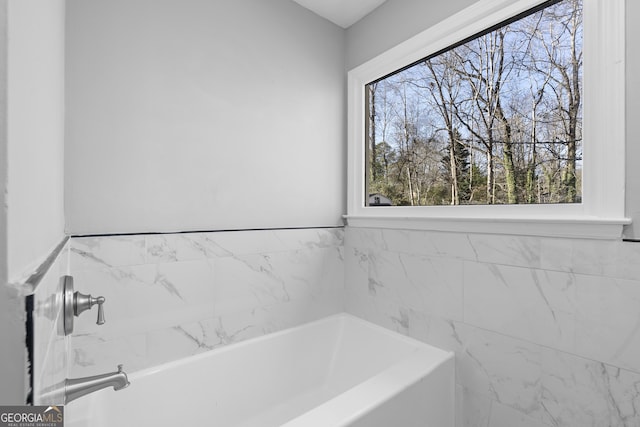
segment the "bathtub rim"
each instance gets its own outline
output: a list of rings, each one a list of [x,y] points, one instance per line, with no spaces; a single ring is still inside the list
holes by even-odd
[[[430,350],[422,348],[393,364],[382,371],[301,415],[284,423],[279,427],[308,427],[311,419],[315,422],[312,426],[328,425],[339,427],[347,427],[356,421],[427,378],[430,374],[439,369],[451,369],[452,379],[452,385],[455,385],[455,352],[445,351],[445,357],[437,363],[425,361],[430,357],[424,357]],[[454,400],[454,388],[450,391]],[[349,401],[348,405],[344,405],[344,401]],[[388,385],[393,382],[392,388]],[[366,395],[366,400],[361,399]]]

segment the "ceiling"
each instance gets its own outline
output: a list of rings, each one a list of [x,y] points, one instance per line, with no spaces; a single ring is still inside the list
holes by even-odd
[[[387,0],[294,0],[295,2],[319,15],[344,28],[348,27],[359,20],[386,1]]]

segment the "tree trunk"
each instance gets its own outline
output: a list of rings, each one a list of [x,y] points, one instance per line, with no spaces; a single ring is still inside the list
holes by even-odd
[[[495,178],[494,157],[492,149],[492,145],[490,143],[487,153],[487,204],[495,204],[495,187],[494,189],[495,182]]]
[[[375,182],[377,178],[376,161],[377,163],[376,140],[376,112],[375,108],[376,96],[376,84],[369,84],[369,90],[370,118],[369,116],[370,129],[369,134],[371,155],[370,162],[371,162],[369,166],[371,170],[371,181]]]

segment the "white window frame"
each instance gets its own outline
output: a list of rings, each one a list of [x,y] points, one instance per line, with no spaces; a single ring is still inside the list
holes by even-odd
[[[348,197],[346,221],[349,226],[433,230],[585,238],[614,239],[622,237],[623,226],[631,222],[625,216],[625,0],[583,0],[584,59],[583,72],[583,202],[571,204],[389,207],[365,206],[365,85],[508,19],[542,4],[546,0],[482,0],[350,71],[348,75]]]

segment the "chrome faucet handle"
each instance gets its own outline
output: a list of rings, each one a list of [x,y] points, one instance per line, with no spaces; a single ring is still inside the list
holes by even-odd
[[[74,315],[79,316],[83,312],[92,308],[93,305],[98,304],[98,311],[97,324],[100,325],[105,324],[103,304],[107,300],[102,296],[95,298],[90,295],[83,294],[77,291],[74,294]]]
[[[105,301],[104,297],[101,296],[97,298],[98,307],[98,311],[97,320],[96,324],[101,325],[105,323],[104,310],[103,305]],[[123,365],[119,365],[120,367]]]
[[[106,300],[103,296],[95,298],[90,295],[83,294],[74,290],[73,277],[68,275],[61,276],[61,283],[63,298],[63,328],[65,336],[72,334],[74,327],[74,317],[78,316],[83,312],[91,309],[93,305],[98,304],[98,311],[97,324],[101,325],[105,323],[104,309],[103,306]]]

